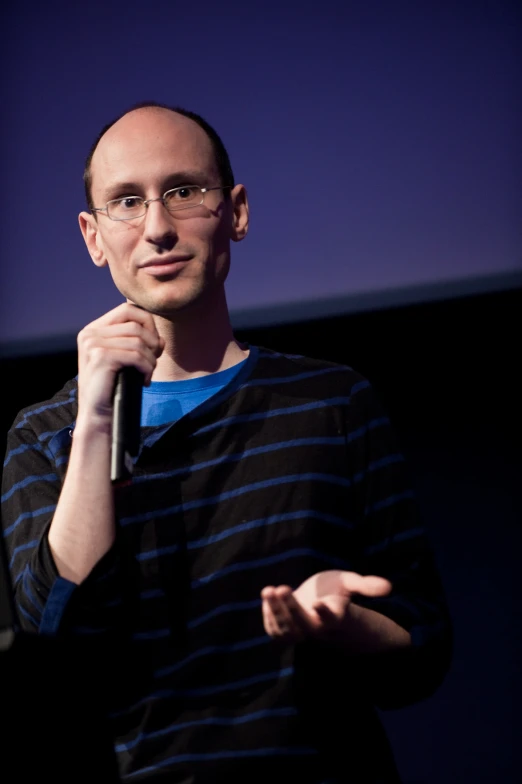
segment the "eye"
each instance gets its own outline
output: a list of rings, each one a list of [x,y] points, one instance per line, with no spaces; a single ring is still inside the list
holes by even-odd
[[[200,197],[201,191],[199,187],[189,185],[185,185],[172,190],[169,195],[170,199],[178,201],[191,201],[195,200]]]
[[[203,193],[200,187],[193,185],[183,185],[168,191],[164,196],[164,202],[167,208],[171,211],[188,208],[199,205],[203,202]]]
[[[124,197],[115,201],[119,210],[124,211],[129,210],[133,210],[142,205],[142,199],[139,197],[132,196],[130,197]]]
[[[108,213],[109,217],[115,220],[128,220],[144,214],[145,209],[142,197],[132,196],[121,197],[121,198],[112,200],[107,203]]]

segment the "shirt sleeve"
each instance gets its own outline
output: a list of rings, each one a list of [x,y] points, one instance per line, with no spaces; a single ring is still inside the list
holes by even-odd
[[[360,657],[359,665],[376,705],[381,708],[402,707],[430,696],[440,685],[449,667],[452,651],[452,625],[445,595],[428,534],[421,519],[419,504],[414,492],[408,468],[396,434],[371,385],[361,385],[354,397],[353,414],[364,434],[349,445],[354,480],[358,546],[361,574],[384,576],[393,584],[389,596],[374,598],[358,596],[355,601],[390,618],[411,634],[411,647],[397,652]]]
[[[9,431],[2,475],[2,490],[1,505],[2,527],[18,626],[22,631],[52,635],[84,631],[90,633],[94,630],[93,617],[97,616],[96,630],[102,631],[113,622],[108,616],[103,624],[104,612],[96,612],[106,606],[115,607],[119,604],[114,594],[116,587],[115,580],[108,579],[115,571],[114,554],[110,553],[101,561],[80,587],[59,575],[48,543],[48,534],[65,475],[70,442],[67,429],[60,439],[51,431],[38,435],[27,423],[27,418],[20,415]],[[85,618],[85,609],[89,608],[89,618]]]

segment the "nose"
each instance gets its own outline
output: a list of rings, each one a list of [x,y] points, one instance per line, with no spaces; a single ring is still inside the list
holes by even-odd
[[[177,233],[175,223],[171,214],[164,205],[161,198],[149,200],[144,220],[144,237],[147,242],[161,248],[171,249],[177,240]]]

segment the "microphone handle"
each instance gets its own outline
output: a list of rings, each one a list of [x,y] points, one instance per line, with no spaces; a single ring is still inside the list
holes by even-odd
[[[138,454],[140,441],[140,427],[143,383],[144,379],[143,374],[133,366],[126,366],[118,372],[114,389],[111,455],[111,482],[116,483],[129,481],[133,473],[134,463],[132,459]]]

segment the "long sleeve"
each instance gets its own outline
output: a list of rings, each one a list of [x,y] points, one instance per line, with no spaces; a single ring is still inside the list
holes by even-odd
[[[348,446],[353,466],[352,478],[356,489],[356,514],[362,573],[383,576],[391,581],[393,588],[389,596],[378,598],[357,597],[357,603],[370,608],[391,618],[411,634],[411,648],[394,653],[361,658],[360,665],[366,673],[367,684],[373,693],[375,704],[382,708],[400,707],[430,696],[438,688],[448,669],[452,651],[452,626],[446,599],[427,532],[422,522],[418,502],[413,491],[408,469],[395,432],[370,385],[362,385],[354,397],[353,413],[364,431],[364,437],[355,439]]]
[[[49,446],[50,438],[39,438],[24,415],[20,413],[8,434],[7,445],[2,477],[2,523],[18,619],[22,630],[30,632],[54,632],[74,590],[74,585],[58,576],[47,542],[47,534],[57,502],[61,485],[60,472]]]
[[[114,626],[114,618],[120,601],[116,576],[116,555],[112,551],[97,565],[81,587],[59,576],[50,551],[47,536],[66,472],[71,438],[71,429],[74,423],[67,406],[71,398],[66,398],[64,403],[53,402],[21,411],[9,431],[2,477],[2,492],[1,503],[2,525],[14,596],[14,602],[20,628],[27,632],[53,635],[74,632],[91,634]]]

